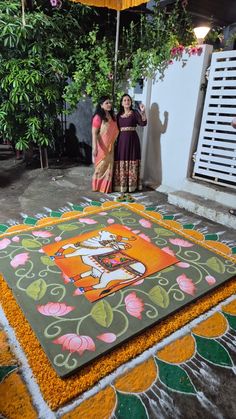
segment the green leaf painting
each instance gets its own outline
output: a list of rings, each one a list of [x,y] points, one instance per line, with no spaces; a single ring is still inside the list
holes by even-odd
[[[131,394],[126,394],[116,391],[117,399],[117,404],[115,412],[115,417],[118,419],[123,419],[128,417],[132,418],[141,419],[148,419],[149,416],[147,414],[146,409],[141,400],[138,396]]]
[[[170,389],[184,393],[191,394],[195,394],[196,392],[195,388],[192,383],[190,378],[186,372],[185,373],[184,369],[179,366],[171,364],[164,362],[157,358],[155,358],[155,361],[159,369],[159,377],[160,381]]]
[[[41,256],[40,259],[43,264],[43,265],[50,266],[55,266],[55,262],[52,260],[51,260],[49,256]]]
[[[233,365],[232,361],[230,356],[224,347],[220,343],[213,339],[209,339],[201,337],[194,335],[194,337],[196,341],[198,354],[200,355],[206,360],[216,365],[228,367],[232,367]]]
[[[43,279],[39,279],[37,280],[36,280],[28,286],[26,290],[26,294],[34,300],[37,301],[41,299],[45,294],[47,289],[47,285],[45,281]]]
[[[124,210],[120,211],[116,210],[111,212],[112,216],[120,218],[126,217],[130,217],[131,213],[130,215],[130,212]]]
[[[206,265],[210,268],[215,272],[220,273],[222,273],[222,275],[225,271],[225,266],[222,261],[218,258],[214,256],[208,259],[207,258]]]
[[[64,224],[58,224],[58,226],[57,226],[59,230],[64,231],[73,231],[80,228],[79,227],[79,226],[75,224],[66,224],[62,223]]]
[[[39,249],[43,246],[42,245],[39,241],[35,240],[27,239],[23,239],[22,242],[22,246],[26,249]]]
[[[169,297],[167,293],[164,288],[158,285],[156,286],[154,286],[149,292],[149,297],[153,303],[154,302],[157,305],[163,308],[167,308],[169,304]]]
[[[104,327],[109,327],[111,324],[113,320],[113,312],[111,307],[109,303],[105,300],[101,300],[95,304],[91,311],[91,315],[94,320],[99,324]]]
[[[163,275],[163,273],[165,273],[170,272],[176,269],[175,268],[174,266],[170,266],[166,268],[161,271]]]
[[[164,237],[170,237],[174,236],[174,233],[171,231],[164,228],[158,227],[153,229],[155,230],[153,231],[155,231],[157,235]]]

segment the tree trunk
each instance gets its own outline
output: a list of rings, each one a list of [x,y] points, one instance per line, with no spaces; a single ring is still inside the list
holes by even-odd
[[[44,149],[44,168],[48,169],[49,166],[48,161],[48,154],[46,146]]]
[[[39,149],[40,161],[40,168],[43,169],[44,168],[43,165],[42,151],[42,147],[40,146],[39,145]]]
[[[25,20],[25,0],[21,0],[22,17],[22,23],[23,27],[24,27],[26,23]]]
[[[40,163],[40,167],[43,171],[43,169],[48,169],[49,166],[48,161],[48,155],[47,148],[42,148],[40,145],[39,147]]]

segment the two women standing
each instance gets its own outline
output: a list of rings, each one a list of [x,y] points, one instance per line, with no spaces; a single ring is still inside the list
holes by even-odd
[[[140,105],[140,111],[133,110],[132,99],[128,94],[124,94],[121,99],[119,112],[117,116],[117,124],[116,122],[109,97],[104,97],[100,100],[95,112],[92,125],[93,147],[93,155],[95,166],[95,172],[93,178],[93,190],[108,193],[112,191],[112,183],[114,191],[124,193],[129,192],[133,192],[142,188],[140,175],[141,157],[141,151],[139,139],[136,130],[137,125],[146,126],[147,122],[144,105]],[[117,140],[114,152],[114,143],[117,136]]]

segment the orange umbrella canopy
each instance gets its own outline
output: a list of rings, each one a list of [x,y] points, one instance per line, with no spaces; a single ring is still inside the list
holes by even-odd
[[[118,11],[123,10],[140,5],[140,4],[147,3],[148,0],[69,0],[76,3],[80,3],[85,4],[90,6],[101,7],[106,7],[110,9],[114,9]]]

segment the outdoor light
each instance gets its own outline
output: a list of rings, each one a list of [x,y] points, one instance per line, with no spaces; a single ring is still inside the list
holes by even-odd
[[[210,31],[210,27],[208,26],[203,26],[199,27],[195,27],[193,30],[195,35],[197,39],[199,44],[202,44],[204,39],[209,31]]]

